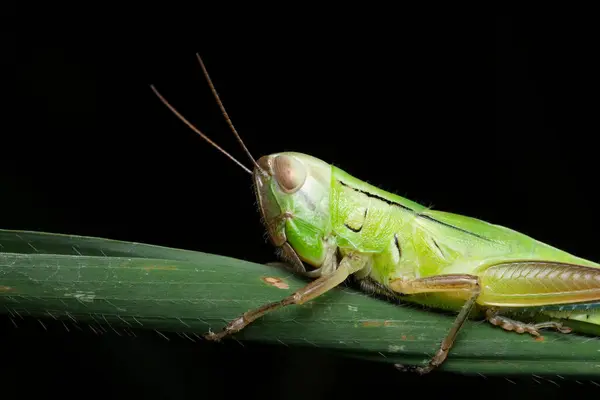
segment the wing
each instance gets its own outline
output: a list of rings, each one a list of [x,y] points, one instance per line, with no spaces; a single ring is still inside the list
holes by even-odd
[[[436,243],[444,249],[448,248],[458,255],[450,260],[450,264],[438,273],[473,273],[479,276],[482,290],[477,302],[482,305],[509,307],[525,307],[567,304],[600,301],[600,265],[591,261],[580,258],[513,230],[472,218],[450,213],[429,210],[421,214],[427,218],[419,218],[418,223],[424,231],[436,238]]]
[[[439,245],[443,246],[460,255],[456,260],[457,273],[471,273],[471,270],[460,270],[459,263],[474,261],[485,268],[501,261],[541,260],[599,268],[600,264],[581,258],[509,228],[466,216],[433,210],[428,210],[419,214],[415,221],[422,231],[434,238]]]

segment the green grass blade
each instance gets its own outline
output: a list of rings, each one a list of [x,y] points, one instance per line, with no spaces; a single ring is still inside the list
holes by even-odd
[[[117,257],[146,258],[169,259],[191,261],[203,258],[205,254],[186,250],[170,248],[140,243],[120,241],[102,238],[26,231],[0,230],[0,253],[36,254],[46,254],[82,256]]]
[[[54,318],[79,323],[104,324],[106,328],[134,328],[202,334],[210,330],[219,330],[231,319],[251,308],[280,299],[304,285],[307,281],[277,268],[210,254],[102,239],[51,234],[0,230],[0,309],[13,317],[30,315],[39,318]],[[317,347],[351,356],[391,363],[420,363],[433,354],[452,323],[453,317],[407,306],[394,305],[347,288],[338,288],[305,305],[289,307],[266,316],[235,336],[240,341],[257,341],[279,345]],[[600,375],[600,341],[596,338],[547,332],[543,341],[536,341],[531,336],[505,332],[486,323],[467,322],[443,370],[488,374],[521,374]],[[264,281],[268,277],[280,279],[284,285],[278,287]]]

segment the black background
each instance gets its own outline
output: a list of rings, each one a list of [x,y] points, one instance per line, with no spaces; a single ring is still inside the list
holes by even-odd
[[[77,8],[22,10],[15,30],[5,35],[6,87],[16,84],[15,96],[6,96],[0,145],[0,218],[2,228],[89,235],[217,253],[258,262],[273,261],[274,251],[264,240],[248,175],[196,136],[160,103],[148,86],[152,83],[185,115],[211,137],[246,163],[210,92],[194,54],[199,51],[237,129],[255,156],[286,150],[306,152],[337,165],[357,177],[424,204],[508,226],[583,257],[599,261],[597,197],[597,30],[592,20],[562,16],[474,17],[468,13],[433,17],[429,14],[393,14],[391,9],[349,16],[342,13],[325,16],[315,9],[303,15],[297,10],[266,9],[254,16],[182,9],[105,9],[101,3],[96,11]],[[3,318],[1,346],[6,372],[0,374],[1,388],[21,395],[34,389],[53,395],[80,397],[91,393],[121,397],[132,393],[150,398],[215,398],[258,395],[264,398],[331,398],[334,394],[356,396],[361,386],[368,396],[423,396],[427,394],[514,398],[536,394],[550,398],[579,390],[600,389],[596,384],[526,378],[460,377],[441,373],[421,378],[401,375],[387,366],[340,359],[321,354],[229,344],[214,346],[142,334],[136,339],[52,330],[46,333],[36,322],[16,328]],[[18,376],[30,376],[19,385]]]

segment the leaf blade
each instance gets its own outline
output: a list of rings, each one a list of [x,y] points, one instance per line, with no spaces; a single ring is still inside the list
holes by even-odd
[[[94,238],[26,232],[0,231],[0,305],[4,313],[11,312],[43,318],[54,318],[108,324],[112,326],[194,333],[198,335],[220,329],[229,321],[248,309],[280,299],[306,284],[306,280],[281,269],[216,255]],[[347,288],[340,287],[305,305],[288,307],[263,317],[235,336],[239,340],[294,346],[313,346],[351,356],[391,363],[419,363],[433,354],[452,323],[453,317],[409,306],[400,306],[385,302]],[[494,374],[513,373],[600,375],[600,341],[592,338],[547,332],[544,341],[536,341],[532,337],[503,331],[486,323],[468,321],[443,369],[450,371]],[[272,278],[283,284],[271,285],[266,278]]]

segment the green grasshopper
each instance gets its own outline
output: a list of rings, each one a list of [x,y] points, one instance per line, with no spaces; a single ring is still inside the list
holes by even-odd
[[[541,329],[548,328],[567,333],[573,330],[562,323],[569,320],[600,325],[600,264],[577,257],[510,229],[465,216],[434,210],[361,181],[342,170],[310,155],[293,152],[283,152],[264,156],[255,161],[231,122],[201,58],[196,55],[215,98],[232,131],[253,164],[252,171],[222,149],[182,116],[151,86],[162,102],[196,133],[252,175],[262,221],[272,242],[289,268],[314,280],[285,299],[246,312],[232,321],[219,333],[210,332],[204,337],[217,341],[242,329],[263,315],[286,306],[305,303],[334,288],[351,276],[365,292],[376,293],[434,308],[456,311],[458,315],[435,355],[423,366],[396,365],[397,369],[425,374],[444,363],[463,323],[470,318],[482,318],[506,330],[539,336]],[[541,322],[526,322],[508,317],[523,316],[525,310],[543,318]]]

